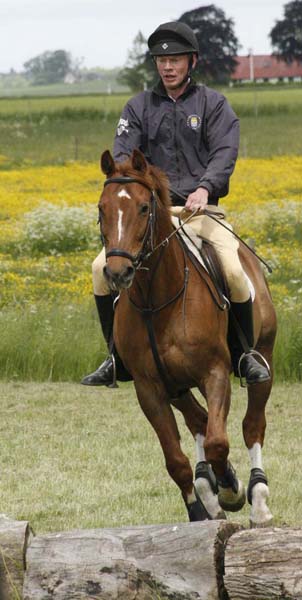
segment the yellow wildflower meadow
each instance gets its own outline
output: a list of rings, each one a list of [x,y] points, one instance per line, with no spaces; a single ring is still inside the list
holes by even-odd
[[[97,163],[82,163],[74,162],[63,166],[25,167],[15,170],[0,170],[0,263],[1,306],[16,302],[34,303],[44,299],[53,300],[67,297],[74,302],[80,302],[91,294],[90,264],[96,252],[96,245],[87,250],[52,256],[29,256],[23,253],[18,246],[23,234],[25,222],[24,215],[46,202],[56,206],[95,206],[95,214],[97,218],[97,204],[104,178]],[[302,281],[301,235],[297,230],[289,244],[278,244],[277,239],[290,234],[294,221],[287,218],[287,209],[293,213],[290,219],[295,219],[297,204],[302,211],[302,156],[283,156],[269,159],[239,159],[233,176],[229,195],[222,203],[230,213],[230,220],[235,223],[239,234],[256,239],[258,250],[276,266],[277,273],[271,280],[272,289],[278,299],[286,294],[301,299]],[[274,212],[273,231],[263,225]],[[278,222],[278,209],[283,215]],[[97,238],[98,228],[95,224]]]

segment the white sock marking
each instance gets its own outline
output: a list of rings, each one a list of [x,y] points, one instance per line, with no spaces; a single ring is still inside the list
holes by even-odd
[[[123,211],[120,209],[118,209],[118,241],[119,243],[122,237],[123,229],[122,223]]]
[[[252,492],[252,504],[250,516],[250,521],[252,526],[267,526],[271,524],[273,517],[267,505],[267,500],[269,495],[269,491],[267,486],[263,483],[259,482],[253,487]]]
[[[204,445],[205,436],[199,433],[197,433],[195,437],[196,451],[196,460],[197,462],[204,461],[206,460],[205,456]]]
[[[261,444],[257,441],[252,447],[252,448],[248,450],[250,458],[251,464],[251,469],[256,468],[262,469],[263,471],[262,460],[262,453]]]

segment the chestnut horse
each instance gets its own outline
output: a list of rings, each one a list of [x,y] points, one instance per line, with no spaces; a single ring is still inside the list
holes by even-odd
[[[134,150],[131,157],[125,163],[115,163],[109,151],[105,151],[101,158],[101,168],[107,177],[99,204],[100,226],[106,252],[105,276],[111,289],[120,293],[114,320],[114,340],[116,348],[125,366],[132,375],[140,406],[158,436],[164,455],[168,472],[180,489],[191,520],[225,518],[224,510],[237,511],[245,503],[245,491],[228,459],[229,447],[226,426],[230,403],[230,384],[231,360],[227,341],[228,325],[228,310],[221,310],[211,292],[211,281],[207,273],[202,277],[186,255],[171,222],[169,189],[167,178],[158,168],[149,165],[139,150]],[[250,456],[251,472],[247,494],[251,507],[250,522],[257,527],[271,523],[272,516],[267,505],[268,489],[267,480],[263,470],[261,452],[266,428],[265,407],[271,390],[272,380],[248,387],[248,404],[243,423],[243,436]],[[239,252],[244,268],[255,288],[254,312],[255,348],[265,357],[272,371],[272,353],[276,329],[276,318],[269,291],[258,259],[242,245]],[[177,424],[171,405],[181,411],[187,426],[195,439],[197,460],[195,479],[188,459],[182,452]],[[207,404],[207,410],[200,405],[191,392],[195,386],[199,389]]]

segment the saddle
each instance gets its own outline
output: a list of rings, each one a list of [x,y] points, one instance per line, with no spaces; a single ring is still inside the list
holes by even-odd
[[[206,240],[196,235],[190,227],[185,225],[177,234],[185,252],[201,277],[205,282],[214,301],[220,310],[229,310],[228,331],[227,339],[232,363],[233,371],[235,376],[239,377],[238,366],[238,359],[242,353],[242,339],[243,333],[232,311],[230,298],[230,294],[226,279],[221,263],[213,245]],[[249,280],[249,282],[253,294],[252,284]]]

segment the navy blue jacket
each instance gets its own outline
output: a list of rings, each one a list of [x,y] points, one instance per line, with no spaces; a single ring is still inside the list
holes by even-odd
[[[161,82],[151,91],[144,91],[132,98],[125,106],[118,124],[114,142],[114,160],[123,162],[132,152],[134,148],[140,149],[150,163],[162,169],[168,177],[171,187],[185,196],[194,191],[199,187],[205,187],[209,192],[209,204],[217,204],[219,197],[227,195],[229,187],[229,179],[234,169],[239,147],[239,121],[224,96],[204,85],[200,85],[190,82],[184,93],[175,101],[167,94]],[[179,205],[185,203],[172,194],[173,203]]]

